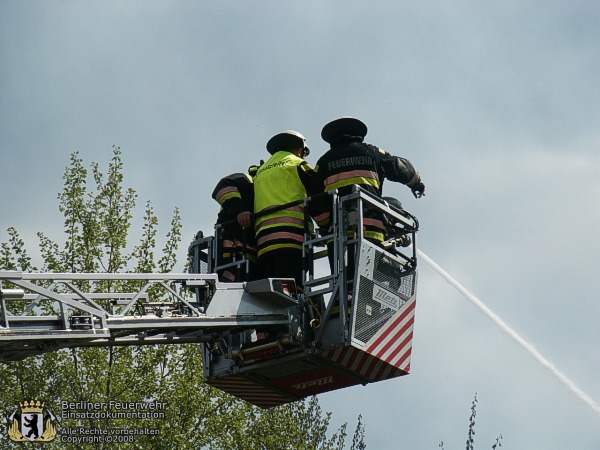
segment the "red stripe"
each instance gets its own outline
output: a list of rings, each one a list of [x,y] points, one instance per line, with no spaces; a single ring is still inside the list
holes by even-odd
[[[407,346],[410,348],[413,335],[413,331],[411,330],[403,341],[398,344],[393,348],[392,352],[387,355],[383,359],[391,363],[397,355],[401,353]],[[406,329],[405,332],[409,329]]]
[[[338,358],[332,358],[332,360],[341,366],[357,374],[362,376],[370,381],[378,381],[379,379],[376,373],[384,371],[389,364],[360,350],[353,347],[349,347],[342,352],[337,353]]]
[[[342,349],[341,348],[337,348],[333,351],[330,351],[325,353],[325,356],[329,359],[335,362],[337,362],[340,354],[342,353]]]
[[[410,359],[412,347],[409,347],[399,360],[395,365],[400,369],[407,372],[410,370]],[[403,364],[408,363],[405,365]]]
[[[408,335],[400,344],[395,347],[394,351],[384,359],[385,361],[398,367],[397,364],[393,364],[392,362],[397,356],[399,354],[408,346],[409,348],[411,347],[410,343],[413,337],[413,332],[411,331]]]
[[[395,319],[386,329],[372,345],[367,348],[367,352],[371,353],[382,343],[392,330],[398,326],[410,313],[414,311],[416,302],[414,301],[408,305],[398,318]]]
[[[339,361],[339,364],[347,368],[354,358],[355,349],[352,347],[346,347]]]
[[[395,333],[386,345],[378,352],[374,355],[383,359],[383,355],[394,345],[396,340],[398,339],[413,325],[413,321],[410,320],[401,327],[399,331]]]
[[[299,234],[288,232],[279,232],[275,233],[271,233],[263,236],[259,238],[257,242],[259,246],[271,241],[275,240],[284,239],[289,239],[294,240],[300,242],[304,242],[304,236]]]
[[[371,226],[381,229],[385,229],[385,227],[383,221],[377,219],[367,218],[363,218],[363,221],[364,225]]]
[[[279,224],[294,224],[304,226],[304,220],[300,218],[285,216],[279,217],[267,219],[262,221],[258,221],[257,226],[262,229],[268,225]]]
[[[369,368],[372,364],[375,359],[370,355],[366,353],[362,352],[367,356],[362,360],[360,365],[357,367],[356,372],[366,376],[369,372]]]
[[[381,374],[385,369],[388,365],[380,359],[378,359],[376,364],[371,371],[371,378],[375,381],[381,380]]]
[[[381,369],[377,375],[377,381],[386,380],[390,377],[390,373],[396,368],[393,366],[388,365],[390,364],[384,364],[384,365]]]
[[[291,400],[276,392],[240,377],[212,381],[208,381],[209,384],[219,389],[229,393],[237,397],[259,406],[274,406],[290,402]]]
[[[371,355],[369,355],[369,357],[362,371],[362,374],[370,378],[372,378],[371,374],[373,371],[373,363],[377,363],[378,359]]]
[[[400,375],[397,368],[391,365],[387,365],[386,370],[383,371],[381,375],[380,380],[384,380]]]
[[[377,173],[372,171],[364,170],[352,170],[354,171],[341,172],[343,173],[333,175],[329,177],[324,181],[324,185],[328,186],[336,182],[347,179],[352,178],[358,177],[374,179],[379,181],[379,177]]]
[[[366,379],[370,382],[374,382],[388,379],[403,375],[409,371],[410,367],[410,359],[412,348],[411,343],[413,336],[412,330],[404,340],[397,345],[393,347],[394,351],[384,359],[377,355],[369,354],[362,350],[355,347],[341,347],[324,353],[323,356],[338,365]],[[410,323],[403,325],[404,332]]]
[[[411,341],[413,337],[413,333],[412,331],[403,342],[403,346],[401,347],[400,351],[396,352],[396,355],[399,355],[401,351],[406,349],[405,354],[403,354],[404,357],[407,352],[410,356],[410,354],[412,347]],[[402,358],[395,357],[396,363],[393,364],[398,367],[399,367]]]
[[[363,365],[366,361],[365,356],[369,356],[363,351],[357,349],[353,347],[346,347],[342,348],[339,348],[332,352],[328,352],[326,355],[330,360],[337,364],[353,371],[359,373],[359,371],[357,367]]]
[[[349,367],[352,371],[356,373],[360,373],[359,367],[363,365],[368,356],[365,352],[361,351],[356,351],[355,354],[356,352],[354,359]]]
[[[239,192],[237,188],[235,187],[226,187],[218,191],[218,192],[215,196],[217,200],[218,203],[221,203],[220,200],[221,197],[225,194],[232,192]]]

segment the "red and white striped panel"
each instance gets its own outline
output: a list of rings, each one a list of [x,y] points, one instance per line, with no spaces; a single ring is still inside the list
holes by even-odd
[[[379,359],[403,371],[410,372],[410,358],[411,354],[414,322],[416,299],[414,294],[409,301],[367,342],[365,351]]]
[[[359,378],[370,382],[374,382],[403,375],[405,372],[365,352],[365,351],[352,346],[341,347],[331,351],[325,352],[323,356],[335,364],[340,366],[354,374]]]
[[[267,408],[276,406],[291,402],[293,399],[283,395],[266,387],[256,383],[240,375],[233,375],[222,378],[206,382],[210,385],[226,392],[234,396],[242,399],[250,403],[263,408]]]

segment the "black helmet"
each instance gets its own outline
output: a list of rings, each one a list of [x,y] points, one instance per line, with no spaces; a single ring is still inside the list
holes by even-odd
[[[306,156],[311,152],[306,145],[306,138],[298,132],[293,130],[287,130],[274,136],[267,142],[266,147],[271,156],[280,150],[286,150],[299,148],[303,148]]]
[[[367,126],[360,120],[355,117],[342,117],[330,122],[323,127],[321,134],[322,139],[330,144],[332,143],[341,137],[347,136],[364,138],[367,133]]]

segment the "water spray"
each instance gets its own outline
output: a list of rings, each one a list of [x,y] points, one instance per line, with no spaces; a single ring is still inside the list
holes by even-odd
[[[473,304],[480,310],[532,356],[543,366],[548,370],[562,383],[570,390],[582,401],[593,409],[596,413],[600,415],[600,406],[591,398],[578,387],[565,375],[556,368],[556,366],[543,356],[528,342],[509,326],[496,314],[486,306],[483,302],[470,292],[449,274],[418,248],[417,252],[420,258],[426,262],[440,275],[461,293]]]

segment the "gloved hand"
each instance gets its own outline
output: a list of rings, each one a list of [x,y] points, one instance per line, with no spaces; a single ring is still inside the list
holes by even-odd
[[[425,184],[419,181],[418,183],[411,187],[411,190],[415,198],[420,198],[425,195]]]

